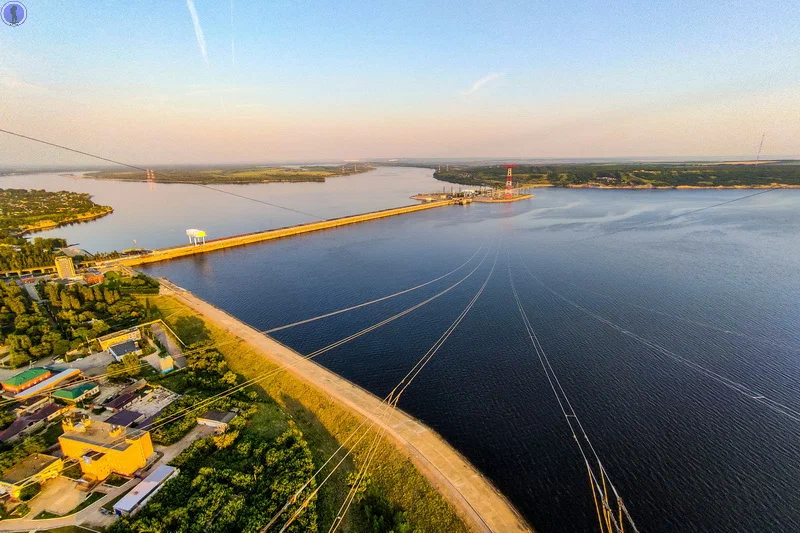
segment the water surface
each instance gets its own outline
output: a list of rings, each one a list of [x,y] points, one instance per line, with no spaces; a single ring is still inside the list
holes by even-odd
[[[486,257],[479,269],[458,287],[417,311],[320,357],[318,362],[380,396],[385,395],[458,316],[497,263],[482,297],[401,399],[400,406],[439,432],[494,482],[539,532],[597,530],[586,470],[542,366],[525,331],[510,287],[512,278],[547,358],[641,531],[800,532],[800,421],[791,413],[800,412],[800,190],[778,191],[663,223],[605,236],[609,232],[745,195],[744,191],[539,190],[530,202],[449,207],[149,266],[148,273],[168,278],[259,329],[267,329],[386,295],[434,278],[458,266],[480,249],[471,266]],[[119,248],[134,235],[147,247],[181,242],[185,226],[209,229],[213,236],[293,223],[293,214],[262,210],[255,204],[185,186],[159,186],[150,197],[144,183],[94,188],[81,180],[80,185],[118,209],[113,218],[65,229],[71,238],[96,248]],[[381,169],[377,173],[324,184],[254,186],[250,189],[273,199],[279,194],[294,207],[333,216],[407,203],[408,194],[439,186],[425,170]],[[274,334],[277,339],[306,354],[436,294],[465,275],[467,268],[443,280],[380,304]],[[751,396],[763,396],[785,410],[772,410]]]

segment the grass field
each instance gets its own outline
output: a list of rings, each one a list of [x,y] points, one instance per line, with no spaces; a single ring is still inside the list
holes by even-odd
[[[258,385],[258,390],[269,402],[255,414],[251,422],[253,430],[262,432],[265,438],[271,438],[283,431],[292,419],[303,433],[311,448],[316,466],[322,464],[339,446],[363,419],[324,393],[290,373],[280,373]],[[386,498],[393,507],[407,511],[409,522],[420,531],[450,533],[467,532],[467,528],[452,508],[410,461],[389,439],[382,438],[371,468],[371,489]],[[168,323],[187,344],[209,337],[225,357],[230,369],[248,379],[278,367],[228,332],[210,323],[205,323],[205,331],[195,327],[183,334],[178,322],[194,315],[192,311],[168,296],[149,296],[151,305],[158,308]],[[317,507],[321,531],[325,531],[329,527],[348,491],[347,475],[363,463],[363,455],[357,450],[351,455],[353,461],[347,460],[323,487],[318,496]],[[359,513],[349,513],[342,530],[362,531],[369,530]],[[373,434],[365,439],[371,443]]]

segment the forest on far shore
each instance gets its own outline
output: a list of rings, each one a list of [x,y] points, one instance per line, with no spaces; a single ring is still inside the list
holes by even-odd
[[[781,186],[800,187],[800,163],[794,162],[761,164],[691,164],[687,163],[675,164],[661,163],[655,164],[613,163],[545,165],[520,165],[512,170],[515,184],[524,185],[549,185],[559,187],[589,186],[629,188],[634,187],[713,187],[736,188]],[[435,171],[434,177],[440,181],[472,186],[501,186],[505,184],[507,170],[503,165],[481,166],[456,166],[451,164]]]

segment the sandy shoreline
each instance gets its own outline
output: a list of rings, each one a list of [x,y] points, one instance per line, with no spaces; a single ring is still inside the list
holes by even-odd
[[[516,510],[482,474],[435,432],[409,415],[399,410],[392,411],[388,417],[381,418],[375,414],[380,412],[382,401],[367,391],[313,362],[219,309],[161,278],[163,293],[175,298],[208,320],[214,322],[240,338],[275,364],[288,365],[287,371],[315,386],[353,411],[374,421],[385,429],[400,450],[405,453],[418,469],[453,506],[473,531],[488,532],[532,532]]]

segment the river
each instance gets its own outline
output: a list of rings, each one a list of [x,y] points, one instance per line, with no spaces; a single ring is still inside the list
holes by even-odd
[[[747,190],[540,190],[528,202],[448,207],[150,266],[146,272],[168,278],[259,329],[267,329],[399,291],[449,272],[480,249],[474,264],[489,251],[483,265],[462,284],[425,307],[320,357],[317,361],[380,396],[385,395],[456,318],[496,266],[479,301],[401,399],[400,406],[436,430],[486,474],[540,532],[597,530],[586,468],[542,366],[548,362],[641,531],[800,532],[800,238],[800,190],[777,191],[661,223],[612,234],[608,233],[746,195]],[[151,198],[145,184],[96,183],[52,176],[36,183],[72,183],[118,210],[106,219],[53,231],[92,249],[121,248],[134,234],[142,247],[180,243],[184,226],[211,229],[214,236],[292,223],[294,215],[187,185],[158,186]],[[375,172],[320,184],[262,185],[240,188],[274,201],[278,193],[295,208],[330,216],[408,203],[407,195],[441,185],[422,169],[380,169]],[[462,276],[454,275],[422,289],[363,309],[273,334],[279,340],[305,354],[432,296]],[[539,360],[525,329],[512,291],[511,278],[548,360]]]

